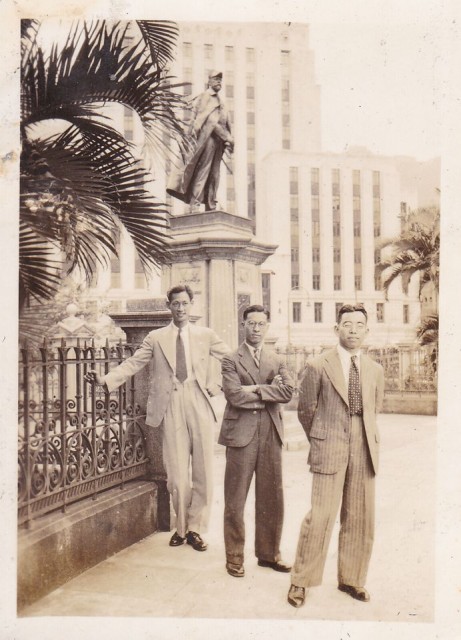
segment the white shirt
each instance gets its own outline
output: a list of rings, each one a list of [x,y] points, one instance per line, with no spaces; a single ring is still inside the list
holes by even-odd
[[[251,355],[255,361],[256,364],[256,362],[255,351],[259,350],[259,362],[261,358],[262,344],[257,347],[255,347],[252,345],[251,345],[245,341],[245,344],[249,350]]]
[[[343,372],[346,383],[346,387],[348,390],[349,380],[349,373],[351,364],[351,358],[353,355],[357,356],[356,364],[360,375],[360,351],[355,354],[350,354],[352,353],[345,349],[338,343],[337,348],[338,354],[340,359]]]
[[[185,351],[187,374],[187,381],[194,380],[195,378],[193,371],[191,359],[190,348],[190,344],[189,323],[181,328],[181,338],[183,341]],[[171,339],[173,344],[174,362],[176,362],[176,342],[179,330],[179,328],[172,321],[169,326],[171,331]],[[176,370],[174,373],[176,374]]]

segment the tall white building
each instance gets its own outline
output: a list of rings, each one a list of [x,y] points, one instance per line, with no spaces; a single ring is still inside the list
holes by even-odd
[[[257,239],[279,247],[262,266],[261,287],[250,302],[263,302],[271,309],[272,333],[280,345],[287,342],[309,346],[330,342],[337,308],[343,302],[362,301],[368,309],[374,344],[413,342],[420,312],[417,282],[412,283],[408,294],[403,293],[399,281],[393,284],[386,301],[379,278],[375,278],[374,265],[380,258],[380,246],[383,241],[400,233],[400,212],[427,204],[437,185],[433,168],[405,157],[393,158],[375,157],[362,148],[341,155],[322,152],[320,134],[321,109],[320,90],[315,78],[314,53],[309,47],[308,25],[259,23],[181,23],[176,60],[169,73],[186,84],[181,91],[192,98],[205,89],[210,69],[223,71],[223,87],[220,94],[230,112],[236,151],[222,166],[218,200],[223,211],[251,219]],[[113,260],[111,272],[102,273],[93,295],[107,295],[115,312],[141,308],[144,300],[161,293],[160,277],[147,282],[130,243],[121,237],[121,260]],[[155,191],[160,200],[167,202],[174,216],[187,213],[187,205],[166,195],[167,174],[171,167],[171,160],[154,168]],[[126,109],[123,115],[123,127],[129,138],[142,143],[140,126]]]

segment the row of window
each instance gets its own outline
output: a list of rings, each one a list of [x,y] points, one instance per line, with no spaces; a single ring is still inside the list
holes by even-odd
[[[303,321],[302,316],[302,302],[292,302],[292,316],[291,321],[294,323],[300,323]],[[323,323],[323,302],[314,302],[314,323]],[[385,303],[378,302],[375,309],[377,323],[385,323]],[[404,303],[402,311],[402,319],[404,324],[409,324],[409,305]],[[343,303],[338,301],[335,306],[335,316],[336,318]]]

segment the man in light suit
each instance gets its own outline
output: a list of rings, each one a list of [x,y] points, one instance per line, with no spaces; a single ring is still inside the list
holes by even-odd
[[[308,587],[321,584],[330,538],[340,503],[341,505],[338,564],[338,588],[357,600],[368,601],[370,596],[364,587],[374,539],[375,475],[378,469],[378,448],[379,438],[375,415],[381,410],[384,391],[384,377],[382,367],[367,356],[360,354],[360,348],[367,333],[367,313],[363,305],[342,305],[339,311],[335,331],[339,340],[338,346],[326,352],[307,366],[301,385],[298,412],[298,416],[310,443],[308,462],[313,475],[311,509],[302,522],[287,602],[296,607],[303,605]]]
[[[222,390],[212,379],[212,356],[219,360],[230,351],[228,347],[210,328],[195,326],[189,323],[190,310],[193,303],[193,292],[188,285],[176,285],[167,292],[167,305],[172,314],[172,321],[168,326],[152,331],[147,335],[139,349],[129,358],[103,377],[95,371],[88,372],[86,379],[105,385],[109,392],[115,389],[148,364],[152,363],[146,414],[146,426],[153,428],[163,427],[163,459],[167,475],[167,483],[176,516],[176,530],[170,541],[170,546],[180,546],[186,542],[198,551],[206,551],[207,545],[200,535],[207,528],[212,498],[212,471],[215,415],[209,398]]]
[[[218,94],[222,86],[222,73],[217,71],[211,71],[209,75],[208,88],[194,99],[192,106],[190,127],[188,133],[193,147],[184,167],[172,172],[167,188],[167,193],[191,205],[192,211],[203,203],[206,211],[215,210],[217,205],[216,194],[218,189],[220,176],[220,165],[225,150],[233,151],[233,139],[227,109]]]
[[[218,442],[226,447],[224,532],[227,572],[234,577],[244,577],[244,546],[245,540],[244,507],[252,479],[255,474],[256,514],[255,551],[259,566],[267,567],[280,572],[289,572],[292,568],[281,561],[279,548],[283,522],[283,497],[281,452],[283,440],[283,425],[280,403],[287,403],[292,398],[293,382],[282,359],[262,344],[268,328],[268,314],[261,305],[253,305],[244,310],[243,321],[245,332],[245,340],[236,351],[224,357],[222,361],[223,388],[227,403]]]

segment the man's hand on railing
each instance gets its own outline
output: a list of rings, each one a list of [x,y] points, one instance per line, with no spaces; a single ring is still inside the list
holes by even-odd
[[[93,382],[99,385],[103,385],[103,379],[101,375],[95,370],[90,370],[85,374],[84,378],[86,382],[93,383]]]

